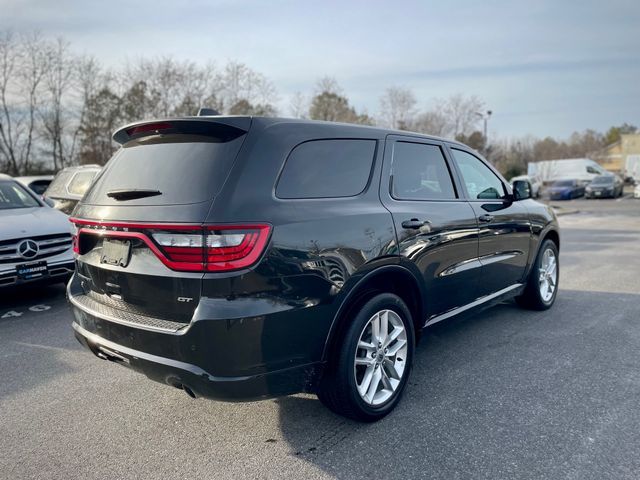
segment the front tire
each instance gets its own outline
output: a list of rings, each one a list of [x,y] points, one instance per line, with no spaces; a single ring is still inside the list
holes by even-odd
[[[550,308],[555,301],[557,295],[559,283],[559,258],[557,245],[551,240],[547,239],[543,243],[539,251],[529,276],[524,292],[516,298],[517,303],[522,307],[535,310],[545,310]]]
[[[381,419],[393,410],[398,403],[406,386],[412,363],[415,345],[415,335],[411,313],[401,298],[393,294],[383,293],[373,297],[354,312],[355,316],[345,330],[335,351],[336,355],[335,361],[329,365],[320,385],[318,395],[323,404],[336,413],[357,421],[372,422]]]

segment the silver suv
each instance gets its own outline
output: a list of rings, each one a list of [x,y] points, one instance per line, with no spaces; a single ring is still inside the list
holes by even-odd
[[[70,215],[74,207],[83,196],[102,169],[99,165],[82,165],[78,166],[67,167],[59,171],[46,190],[43,195],[43,199],[50,205],[68,215]]]

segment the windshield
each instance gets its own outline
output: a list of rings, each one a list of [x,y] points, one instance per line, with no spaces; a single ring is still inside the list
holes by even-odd
[[[26,189],[17,183],[12,181],[0,181],[0,210],[23,208],[36,207],[41,206],[36,199],[31,196],[26,190]]]
[[[605,185],[612,184],[614,180],[612,176],[601,176],[594,178],[592,182],[593,185]]]
[[[573,180],[564,180],[560,181],[556,181],[553,185],[555,187],[569,187],[573,186],[574,183]]]

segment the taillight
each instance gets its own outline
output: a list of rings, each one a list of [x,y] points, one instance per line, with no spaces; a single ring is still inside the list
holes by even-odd
[[[152,123],[140,125],[126,130],[126,133],[131,137],[143,133],[160,133],[160,131],[167,130],[172,128],[172,124],[165,122],[155,122],[157,123]]]
[[[203,240],[203,234],[201,231],[197,233],[169,232],[155,232],[151,235],[161,249],[171,261],[178,262],[196,264],[202,265],[204,261]]]
[[[206,257],[205,262],[207,271],[221,271],[239,269],[250,266],[257,261],[263,252],[268,240],[270,229],[269,225],[250,225],[252,226],[212,227],[207,227],[205,245]]]
[[[269,231],[269,225],[252,225],[250,226],[209,226],[201,233],[186,233],[182,231],[171,232],[166,230],[153,232],[152,237],[171,262],[190,264],[189,271],[194,269],[190,267],[195,263],[204,265],[204,271],[225,271],[244,268],[254,263],[261,255],[268,239]]]
[[[81,251],[79,237],[84,234],[119,238],[136,239],[141,241],[169,268],[180,271],[230,271],[249,267],[257,261],[265,250],[270,235],[270,226],[265,224],[213,226],[209,225],[175,225],[161,224],[87,221],[74,218],[70,219],[78,233],[74,237],[74,251],[79,254],[87,253]]]

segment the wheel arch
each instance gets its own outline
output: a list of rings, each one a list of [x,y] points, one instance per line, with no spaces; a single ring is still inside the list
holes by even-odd
[[[560,253],[560,236],[559,231],[556,226],[551,225],[537,235],[537,243],[534,243],[535,247],[532,251],[532,256],[531,256],[523,277],[523,281],[525,284],[532,270],[538,255],[543,244],[547,239],[552,240],[555,244]]]
[[[322,357],[323,362],[335,358],[333,354],[338,345],[337,339],[341,338],[341,334],[349,324],[350,313],[359,307],[373,296],[379,293],[392,293],[398,295],[407,305],[411,313],[415,331],[417,337],[424,323],[425,303],[425,294],[424,287],[414,273],[409,269],[400,265],[385,265],[377,268],[369,272],[353,285],[345,295],[334,317],[325,342]]]
[[[544,233],[540,240],[538,250],[544,241],[548,239],[553,241],[556,245],[556,246],[559,252],[560,250],[560,237],[559,232],[555,229],[549,229],[548,231]]]

